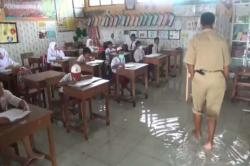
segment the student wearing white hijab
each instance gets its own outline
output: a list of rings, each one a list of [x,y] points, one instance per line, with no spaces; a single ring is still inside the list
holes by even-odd
[[[5,50],[7,49],[1,48],[0,49],[0,71],[3,70],[14,67],[19,65],[19,64],[12,60],[9,56],[7,51]]]
[[[87,39],[86,43],[86,47],[88,47],[91,51],[92,52],[96,52],[97,49],[98,51],[98,48],[93,45],[93,40],[91,39]]]
[[[58,59],[62,59],[66,56],[65,55],[63,51],[58,49],[57,46],[56,42],[50,42],[47,54],[47,63],[49,63],[49,64]]]

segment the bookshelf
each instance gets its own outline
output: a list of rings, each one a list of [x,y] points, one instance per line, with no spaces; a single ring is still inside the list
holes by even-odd
[[[235,0],[233,6],[232,34],[231,38],[232,44],[232,58],[236,60],[242,60],[242,56],[243,58],[246,53],[247,55],[250,48],[250,0]]]

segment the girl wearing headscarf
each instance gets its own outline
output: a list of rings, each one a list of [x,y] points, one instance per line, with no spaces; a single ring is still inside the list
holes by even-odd
[[[0,71],[3,70],[14,67],[19,65],[19,64],[12,60],[9,56],[7,51],[5,50],[7,49],[1,48],[0,49]]]
[[[64,52],[61,50],[57,48],[57,46],[56,42],[50,42],[47,54],[47,63],[51,64],[54,61],[58,59],[63,59],[65,56]]]
[[[86,43],[86,47],[87,47],[92,51],[90,52],[94,52],[98,51],[98,47],[95,47],[93,44],[93,40],[91,39],[87,39]]]

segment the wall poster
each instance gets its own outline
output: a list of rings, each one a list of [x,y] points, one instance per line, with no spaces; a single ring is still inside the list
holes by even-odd
[[[16,23],[12,22],[0,22],[0,44],[5,44],[18,43],[18,36]]]

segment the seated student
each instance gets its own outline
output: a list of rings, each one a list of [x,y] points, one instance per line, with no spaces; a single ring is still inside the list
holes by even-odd
[[[144,59],[145,53],[141,45],[141,43],[142,42],[138,41],[136,43],[136,48],[134,54],[134,58],[135,62],[140,63],[142,63]]]
[[[61,86],[67,85],[70,84],[74,84],[78,81],[84,80],[85,79],[89,79],[93,77],[90,75],[82,75],[81,72],[81,68],[79,64],[74,64],[71,68],[71,73],[66,74],[66,75],[60,80],[58,85]],[[63,93],[63,88],[62,86],[59,90],[60,93]]]
[[[7,49],[1,48],[0,49],[0,71],[2,70],[9,69],[14,67],[19,66],[19,64],[13,61],[9,56],[7,51],[5,50]]]
[[[112,76],[112,80],[115,81],[116,79],[116,74],[118,69],[120,68],[124,68],[124,66],[126,62],[125,61],[124,52],[122,48],[123,47],[118,47],[117,49],[117,53],[113,59],[112,58],[111,64]],[[122,91],[124,88],[128,90],[127,84],[128,86],[129,81],[126,77],[120,76],[119,79],[119,81],[122,87]]]
[[[66,56],[65,55],[63,51],[59,49],[58,48],[56,42],[50,42],[47,54],[47,63],[49,64],[53,64],[55,60],[62,59]]]
[[[88,61],[92,59],[90,58],[91,56],[91,51],[88,47],[84,47],[86,48],[83,48],[83,54],[81,55],[77,58],[77,62],[80,64],[84,64]]]
[[[159,43],[159,37],[155,37],[157,38],[154,38],[154,43],[152,49],[152,53],[154,54],[155,53],[159,53],[161,50]]]
[[[27,103],[23,100],[15,96],[9,91],[4,89],[3,87],[3,83],[1,81],[0,83],[0,112],[3,112],[8,110],[8,107],[9,105],[20,108],[24,110],[29,110],[29,107]],[[14,154],[16,153],[12,152],[11,148],[4,149],[2,152],[0,149],[0,154],[8,158],[15,160],[17,160],[23,164],[27,164],[31,162],[32,160],[37,159],[44,159],[44,155],[36,153],[32,150],[32,147],[29,136],[23,138],[22,141],[24,145],[25,150],[29,158],[25,159]],[[8,119],[4,118],[0,118],[0,125],[10,123]]]
[[[129,50],[133,51],[134,49],[135,51],[136,46],[137,38],[136,40],[136,35],[135,34],[131,34],[130,37],[130,41],[131,39],[130,43],[128,43]]]
[[[93,43],[93,40],[91,39],[87,39],[86,43],[86,47],[88,47],[91,51],[92,52],[97,52],[98,51],[98,47],[95,47]]]
[[[111,60],[111,56],[117,51],[113,48],[113,43],[110,41],[109,41],[105,44],[107,44],[107,47],[105,51],[105,59],[107,64],[110,64]]]

